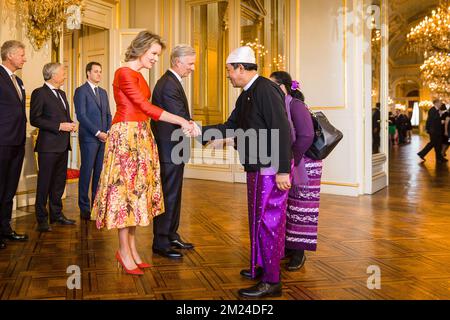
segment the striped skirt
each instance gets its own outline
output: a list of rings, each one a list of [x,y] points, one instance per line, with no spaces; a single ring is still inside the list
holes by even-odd
[[[304,156],[304,161],[306,169],[306,174],[309,179],[300,185],[293,185],[289,193],[287,209],[286,236],[286,241],[285,243],[286,249],[303,250],[315,251],[317,246],[318,222],[320,195],[320,184],[322,172],[322,160],[314,160]]]

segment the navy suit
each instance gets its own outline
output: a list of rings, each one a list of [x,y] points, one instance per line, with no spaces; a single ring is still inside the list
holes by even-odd
[[[105,144],[95,136],[97,132],[107,132],[111,126],[111,114],[107,92],[103,89],[98,87],[99,98],[97,99],[92,88],[88,82],[87,82],[75,90],[74,99],[75,110],[79,124],[79,143],[80,147],[81,163],[79,185],[79,197],[78,201],[81,214],[87,218],[90,212],[91,204],[94,200],[102,168]],[[91,198],[91,202],[88,195],[91,178],[92,176]]]
[[[16,77],[23,99],[21,100],[13,83],[11,78],[6,70],[0,65],[0,233],[9,234],[12,230],[10,226],[11,217],[12,213],[13,199],[17,190],[25,152],[26,123],[25,102],[25,92],[22,80]]]
[[[161,121],[156,122],[152,120],[151,124],[153,133],[157,143],[160,160],[161,175],[165,209],[165,213],[154,218],[153,223],[153,231],[154,235],[153,244],[153,248],[158,249],[166,249],[170,248],[170,241],[175,240],[180,240],[180,236],[177,232],[180,220],[181,202],[182,187],[184,167],[184,163],[176,164],[172,161],[171,156],[172,150],[180,141],[187,142],[187,146],[186,150],[189,150],[189,139],[181,139],[178,141],[171,141],[171,136],[174,130],[180,129],[180,126]],[[181,83],[178,79],[171,71],[167,71],[157,82],[153,90],[152,103],[173,114],[180,116],[187,120],[191,120],[186,96]],[[188,159],[189,155],[182,155],[180,151],[180,156]]]

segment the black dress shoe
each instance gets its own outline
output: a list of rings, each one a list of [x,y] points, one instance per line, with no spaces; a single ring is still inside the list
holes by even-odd
[[[249,288],[244,289],[240,289],[238,292],[240,296],[248,298],[260,298],[268,296],[277,297],[282,295],[282,286],[281,282],[275,283],[277,284],[272,284],[265,282],[262,281],[257,284],[256,285]]]
[[[170,248],[161,249],[153,248],[152,251],[157,254],[164,257],[172,259],[177,259],[182,258],[183,254],[179,252]]]
[[[6,249],[7,246],[5,242],[3,241],[5,240],[0,239],[0,249]]]
[[[52,231],[52,228],[47,224],[49,223],[39,223],[37,227],[37,231],[42,232],[48,232]]]
[[[4,239],[7,239],[11,241],[27,241],[28,239],[28,235],[24,234],[18,234],[14,231],[13,231],[9,233],[3,233],[2,235]]]
[[[257,267],[255,271],[255,277],[253,278],[251,277],[251,273],[250,269],[244,269],[240,271],[240,275],[248,279],[253,280],[257,279],[261,277],[263,273],[263,269],[259,267]]]
[[[289,258],[293,255],[294,251],[295,250],[289,249],[285,249],[285,252],[283,258],[282,256],[282,260]]]
[[[299,269],[302,268],[306,260],[306,256],[304,254],[301,256],[293,255],[288,263],[287,262],[286,269],[289,271],[294,271]]]
[[[75,220],[69,219],[67,218],[63,215],[60,216],[56,218],[50,218],[50,224],[54,224],[54,223],[62,225],[74,225],[76,224]]]
[[[80,211],[80,219],[83,220],[90,220],[91,213],[86,211]]]
[[[182,242],[184,241],[178,240],[171,240],[170,242],[171,246],[173,246],[179,249],[193,249],[194,247],[192,243]]]

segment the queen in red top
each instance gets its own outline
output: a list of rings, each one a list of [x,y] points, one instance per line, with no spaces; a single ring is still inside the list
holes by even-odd
[[[180,126],[187,135],[194,136],[200,134],[193,123],[153,105],[149,101],[151,93],[147,83],[139,71],[143,68],[150,69],[157,61],[165,45],[160,37],[147,31],[142,31],[137,35],[128,48],[125,55],[125,64],[115,72],[113,87],[115,101],[117,110],[106,142],[103,168],[92,210],[91,217],[96,221],[97,228],[118,229],[119,237],[119,249],[116,253],[116,258],[128,274],[143,274],[142,269],[150,266],[142,261],[136,249],[135,238],[136,226],[148,226],[152,218],[164,212],[164,204],[161,184],[159,160],[157,146],[154,140],[150,125],[150,119],[172,123]]]

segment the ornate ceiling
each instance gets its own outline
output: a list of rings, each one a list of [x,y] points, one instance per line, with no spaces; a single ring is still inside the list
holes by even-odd
[[[432,10],[439,5],[439,0],[389,0],[389,47],[391,63],[398,65],[421,64],[423,61],[423,57],[413,54],[408,54],[406,51],[406,36],[410,29],[419,23],[425,16],[430,14]]]

